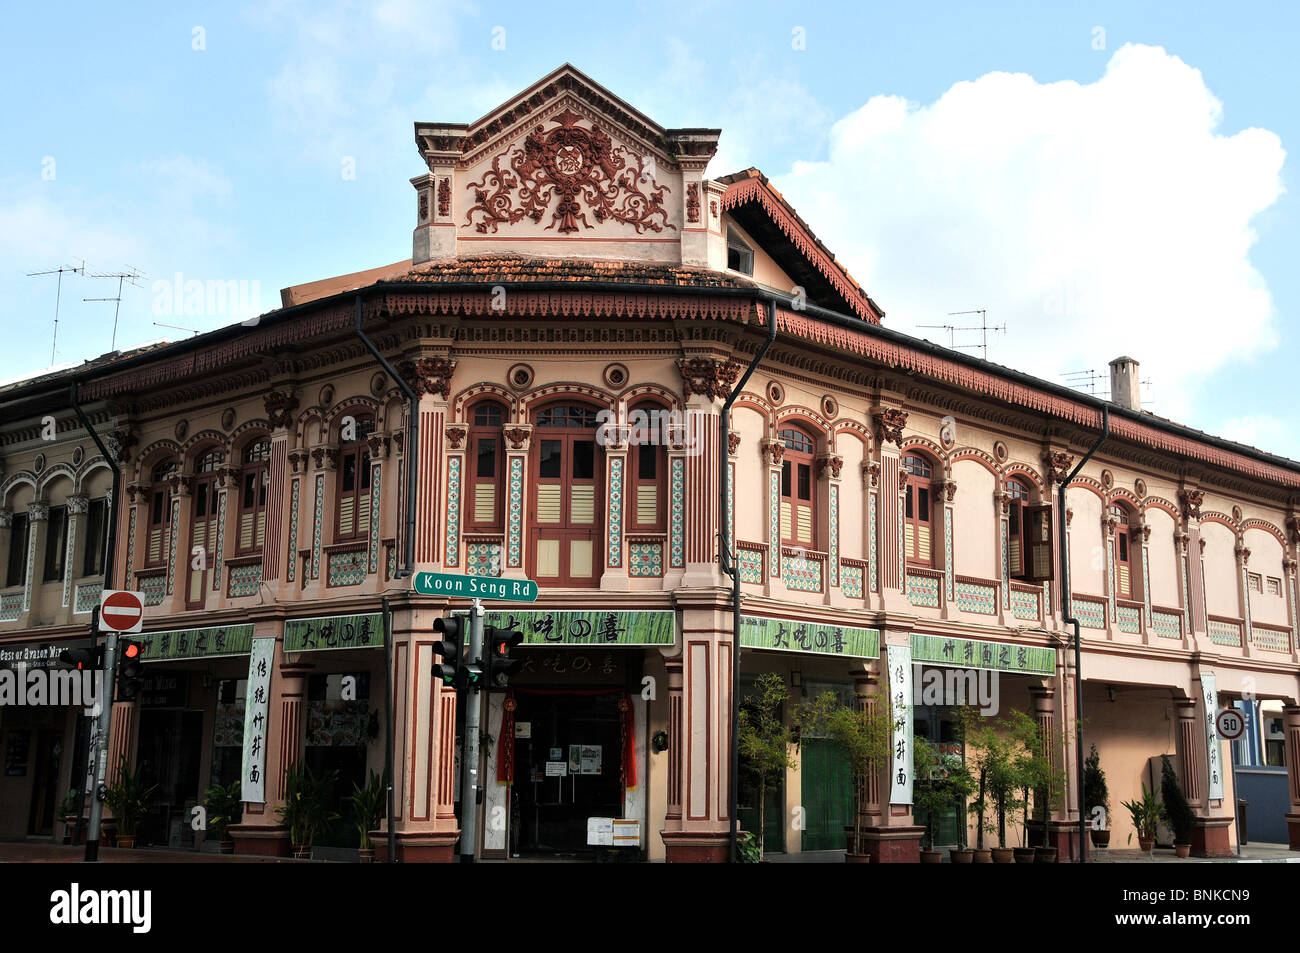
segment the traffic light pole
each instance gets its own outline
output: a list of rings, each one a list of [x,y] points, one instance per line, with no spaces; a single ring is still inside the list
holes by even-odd
[[[462,793],[462,830],[460,840],[461,863],[474,863],[477,835],[477,817],[480,798],[479,773],[479,748],[482,695],[478,686],[470,685],[466,693],[467,707],[466,711],[464,757],[462,766],[463,776],[468,782]],[[483,623],[484,610],[480,599],[474,599],[470,617],[469,665],[482,664],[484,646]]]
[[[101,794],[106,781],[107,752],[116,679],[116,657],[118,637],[115,631],[107,632],[104,654],[103,684],[100,694],[101,709],[99,713],[97,731],[92,748],[88,753],[93,760],[95,777],[92,793],[89,826],[84,860],[88,862],[97,862],[102,821],[103,805]]]

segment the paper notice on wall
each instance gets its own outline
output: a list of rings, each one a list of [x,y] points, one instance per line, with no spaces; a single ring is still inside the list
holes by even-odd
[[[564,777],[568,775],[568,764],[564,761],[548,761],[545,767],[546,777]]]
[[[911,804],[913,795],[913,760],[912,663],[910,646],[887,645],[889,698],[894,724],[890,794],[889,803],[894,804]]]
[[[602,757],[602,747],[598,745],[582,745],[580,753],[580,773],[584,775],[601,775]]]
[[[241,799],[249,803],[265,803],[265,787],[267,728],[267,719],[275,641],[273,637],[252,639],[249,665],[242,752]]]
[[[588,846],[613,846],[614,819],[609,817],[588,817],[587,842]]]
[[[1207,739],[1207,760],[1209,780],[1208,799],[1222,799],[1224,795],[1223,784],[1223,768],[1220,757],[1220,746],[1216,723],[1218,711],[1217,696],[1217,676],[1212,673],[1201,674],[1201,686],[1203,698]]]

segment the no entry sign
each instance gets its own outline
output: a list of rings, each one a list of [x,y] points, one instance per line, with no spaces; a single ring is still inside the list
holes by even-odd
[[[1216,725],[1219,735],[1225,739],[1231,741],[1239,739],[1245,732],[1245,720],[1237,709],[1224,709],[1217,714]]]
[[[102,625],[117,632],[124,633],[141,632],[144,609],[143,596],[138,592],[106,590],[101,594],[100,619]]]

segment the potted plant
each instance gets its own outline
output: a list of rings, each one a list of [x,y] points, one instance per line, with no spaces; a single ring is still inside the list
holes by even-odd
[[[737,838],[737,847],[738,863],[759,863],[763,860],[758,840],[750,831],[739,831]]]
[[[1129,811],[1134,829],[1138,836],[1139,846],[1142,851],[1150,853],[1154,847],[1157,825],[1164,816],[1164,807],[1154,791],[1149,790],[1143,782],[1142,787],[1142,800],[1123,801],[1123,806]],[[1129,843],[1133,835],[1129,834]]]
[[[225,786],[219,784],[210,786],[205,793],[204,805],[207,812],[208,827],[217,834],[219,842],[219,852],[223,854],[234,854],[235,843],[228,835],[228,828],[233,824],[238,824],[242,816],[241,783],[237,780]]]
[[[326,807],[326,797],[328,789],[336,780],[337,772],[333,770],[317,777],[306,764],[299,763],[291,766],[286,775],[286,791],[285,804],[276,808],[277,820],[288,828],[295,859],[310,859],[312,841],[321,828],[337,819],[339,815]]]
[[[872,772],[891,755],[893,742],[893,719],[883,706],[874,713],[846,705],[832,692],[826,692],[798,709],[795,714],[795,721],[800,734],[822,733],[843,753],[849,765],[854,781],[853,825],[850,829],[845,862],[864,863],[870,861],[865,836],[869,818],[866,812],[866,794]]]
[[[962,805],[961,814],[965,814],[965,801],[975,789],[975,783],[962,758],[955,755],[939,756],[929,744],[922,740],[914,743],[914,785],[913,796],[914,808],[924,809],[926,818],[921,855],[922,863],[941,863],[941,853],[934,848],[934,837],[939,814],[959,801]],[[964,856],[959,859],[958,854],[968,853],[958,849],[953,851],[953,863],[971,862],[971,858]]]
[[[122,756],[119,766],[118,777],[107,789],[104,801],[112,811],[117,822],[117,847],[134,848],[136,839],[136,833],[140,821],[147,812],[157,785],[145,788],[140,769],[131,772],[126,757]]]
[[[970,707],[961,709],[961,732],[974,782],[976,796],[968,808],[968,813],[976,818],[976,846],[971,852],[972,863],[993,863],[991,850],[985,847],[984,837],[996,833],[997,828],[989,818],[989,787],[990,749],[987,745],[988,739],[978,710]]]
[[[351,798],[353,802],[357,827],[360,837],[359,851],[361,863],[373,863],[374,853],[369,835],[371,830],[375,829],[384,815],[387,789],[381,776],[371,770],[367,784],[363,787],[354,784],[354,792]]]
[[[741,770],[749,774],[757,784],[758,816],[756,836],[760,858],[764,851],[766,790],[795,763],[790,753],[797,740],[794,731],[784,723],[782,710],[789,697],[784,676],[774,673],[765,673],[755,680],[753,693],[746,697],[739,712],[739,757]]]
[[[1032,791],[1033,821],[1029,821],[1029,809],[1026,805],[1026,834],[1033,836],[1026,842],[1035,848],[1034,863],[1057,863],[1059,849],[1053,845],[1051,837],[1051,817],[1064,800],[1066,779],[1063,767],[1066,745],[1064,736],[1044,736],[1036,720],[1022,713],[1017,713],[1018,738],[1026,748],[1021,761],[1022,781],[1028,791]]]
[[[1164,803],[1165,817],[1173,830],[1173,844],[1177,858],[1186,858],[1190,855],[1191,843],[1191,835],[1195,825],[1195,815],[1183,793],[1168,755],[1162,755],[1161,795]]]
[[[1099,764],[1099,756],[1095,743],[1090,747],[1090,753],[1085,762],[1084,779],[1084,791],[1085,805],[1090,816],[1094,819],[1094,826],[1090,829],[1089,836],[1094,847],[1105,848],[1109,845],[1110,834],[1108,823],[1110,804],[1107,784],[1105,775]],[[1101,808],[1100,817],[1096,813],[1096,808]],[[1099,821],[1103,825],[1100,829],[1095,825]]]
[[[59,813],[64,825],[62,844],[71,844],[72,833],[75,829],[77,819],[78,793],[75,788],[70,788],[60,804]]]
[[[1009,816],[1013,820],[1024,803],[1016,796],[1021,788],[1022,774],[1018,763],[1019,745],[1004,725],[987,724],[966,733],[971,743],[979,751],[974,760],[976,776],[982,779],[982,796],[976,803],[979,820],[979,845],[983,845],[983,833],[997,833],[998,846],[991,851],[993,863],[1010,863],[1014,861],[1014,850],[1008,846],[1006,829]],[[996,823],[985,827],[983,821],[983,797],[986,797]]]

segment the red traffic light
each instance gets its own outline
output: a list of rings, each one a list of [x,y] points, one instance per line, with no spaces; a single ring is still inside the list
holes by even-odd
[[[125,659],[134,659],[139,655],[140,649],[139,643],[133,642],[127,642],[125,646],[124,655]]]

